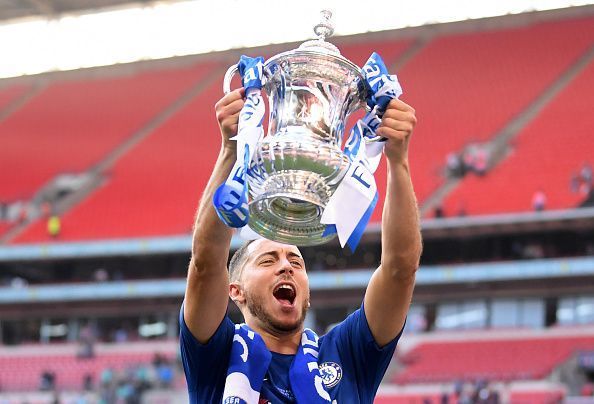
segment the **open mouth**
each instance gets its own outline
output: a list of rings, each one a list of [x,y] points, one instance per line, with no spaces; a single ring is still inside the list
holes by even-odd
[[[296,294],[294,286],[290,284],[283,283],[276,286],[273,292],[274,297],[283,305],[290,305],[292,306],[295,300]]]

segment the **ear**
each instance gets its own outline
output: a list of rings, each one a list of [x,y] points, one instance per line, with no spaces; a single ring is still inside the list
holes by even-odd
[[[229,296],[237,305],[242,304],[245,302],[245,297],[243,291],[241,287],[238,283],[230,283],[229,286]]]

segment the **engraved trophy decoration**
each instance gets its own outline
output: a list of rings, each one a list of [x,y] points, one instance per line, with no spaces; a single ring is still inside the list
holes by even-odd
[[[348,242],[352,250],[358,242],[377,200],[377,194],[373,173],[381,156],[383,144],[373,131],[379,126],[382,113],[390,99],[399,97],[401,90],[396,77],[388,75],[382,60],[374,53],[363,69],[343,57],[336,46],[325,40],[335,31],[330,21],[331,12],[324,10],[322,20],[314,29],[317,39],[305,42],[299,48],[274,56],[264,63],[263,58],[242,57],[239,64],[230,67],[225,76],[223,87],[228,94],[233,75],[239,71],[246,93],[246,101],[240,114],[237,141],[237,162],[228,179],[216,192],[213,201],[220,218],[231,227],[249,226],[253,232],[268,239],[302,246],[326,243],[338,233],[342,246]],[[356,124],[343,150],[343,135],[347,117],[359,108],[367,108],[368,114]],[[260,89],[265,91],[269,100],[268,134],[264,137],[262,126],[264,110]]]

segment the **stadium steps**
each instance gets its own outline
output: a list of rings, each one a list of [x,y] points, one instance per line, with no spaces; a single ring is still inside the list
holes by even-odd
[[[402,68],[429,44],[433,38],[433,35],[423,35],[423,36],[416,38],[414,42],[400,55],[392,66],[389,66],[389,71],[391,72],[395,71],[396,73]]]
[[[45,88],[44,84],[38,81],[32,85],[15,85],[3,90],[0,96],[0,122],[2,121],[23,106],[30,100],[40,93]]]
[[[556,97],[586,69],[588,65],[594,61],[594,45],[587,50],[580,57],[561,74],[536,98],[525,109],[512,119],[499,131],[493,135],[493,137],[485,146],[490,152],[488,164],[488,171],[496,166],[508,156],[511,144],[516,136],[533,121],[534,121],[548,104]],[[441,206],[450,193],[458,187],[464,178],[449,178],[446,182],[433,192],[427,200],[420,206],[421,215],[425,216],[435,208]]]

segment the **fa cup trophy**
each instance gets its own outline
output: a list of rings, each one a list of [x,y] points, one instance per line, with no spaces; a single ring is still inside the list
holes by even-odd
[[[361,217],[367,212],[364,228],[370,214],[368,207],[378,199],[372,173],[375,169],[363,151],[370,142],[382,143],[373,131],[379,124],[378,106],[374,106],[378,89],[384,84],[397,84],[395,77],[387,75],[380,58],[382,72],[375,60],[362,69],[341,55],[337,47],[325,40],[334,32],[330,22],[331,12],[322,11],[322,21],[313,28],[318,39],[305,42],[296,49],[276,55],[266,61],[243,57],[239,64],[230,67],[225,76],[223,85],[225,93],[229,93],[232,76],[240,71],[246,91],[246,103],[240,115],[238,142],[238,162],[227,181],[215,195],[214,202],[221,219],[233,227],[241,227],[246,224],[256,233],[268,239],[303,246],[325,243],[337,235],[336,223],[350,214],[350,205],[353,201],[348,191],[342,192],[347,200],[331,200],[347,176],[358,188],[357,181],[363,188],[360,193],[368,193],[361,213],[355,212],[355,226],[359,225]],[[361,108],[367,108],[369,118],[360,121],[343,150],[343,138],[346,122],[350,114]],[[264,107],[259,88],[252,88],[248,82],[259,75],[256,86],[264,89],[269,101],[268,135],[264,136],[261,127]],[[370,148],[376,150],[374,158],[381,153],[381,146]],[[383,88],[389,97],[399,96]]]

